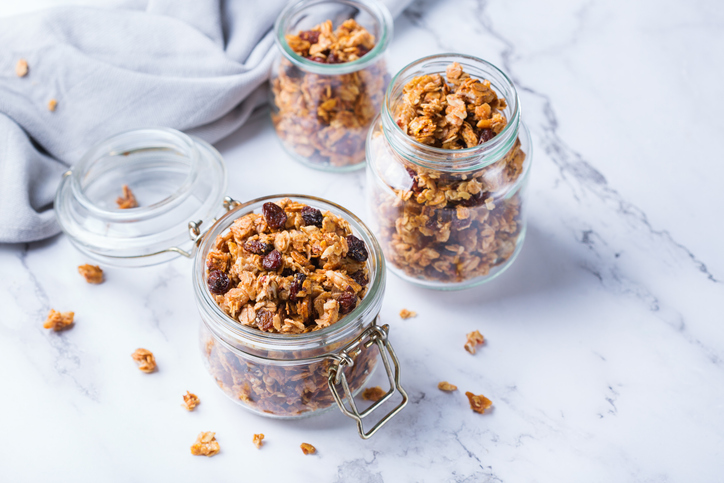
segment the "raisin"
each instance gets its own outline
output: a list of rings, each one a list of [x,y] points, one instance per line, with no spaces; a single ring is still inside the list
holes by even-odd
[[[269,253],[273,248],[272,244],[265,243],[255,239],[251,239],[253,240],[248,240],[243,244],[243,248],[247,251],[254,254],[261,255],[265,255]]]
[[[356,306],[357,300],[357,295],[349,288],[338,297],[339,313],[342,315],[347,314],[353,310]]]
[[[316,56],[309,58],[311,61],[319,63],[326,63],[326,59],[322,57]]]
[[[297,295],[302,288],[304,282],[307,276],[302,273],[297,273],[294,278],[290,287],[290,295],[289,297],[292,302],[297,302]]]
[[[220,295],[226,293],[229,289],[230,285],[230,281],[227,275],[223,272],[219,270],[213,270],[209,275],[207,281],[208,286],[210,291],[215,294]]]
[[[333,52],[332,52],[327,55],[327,63],[332,64],[342,63],[342,60]]]
[[[308,31],[304,31],[300,32],[298,36],[303,40],[307,41],[311,44],[316,44],[318,41],[320,35],[320,31],[309,30]]]
[[[268,270],[272,271],[276,271],[281,267],[282,263],[282,255],[278,250],[274,250],[263,258],[262,263],[263,267]]]
[[[323,223],[323,216],[320,210],[314,208],[309,206],[305,206],[301,211],[302,217],[305,225],[310,226],[316,226],[322,229]]]
[[[419,185],[418,182],[417,173],[413,170],[409,168],[406,168],[406,171],[413,181],[411,189],[414,193],[419,194],[422,190]]]
[[[347,257],[359,262],[363,262],[367,260],[368,254],[366,247],[363,241],[353,235],[348,235],[346,239],[348,247]]]
[[[259,310],[256,315],[255,321],[259,329],[263,331],[270,331],[273,327],[273,320],[274,316],[273,312],[266,310]]]
[[[479,143],[477,144],[482,144],[492,139],[496,136],[496,133],[491,130],[493,129],[486,128],[481,130],[480,135]]]
[[[358,46],[357,47],[357,52],[356,52],[358,57],[362,57],[367,54],[370,50],[367,47],[360,45]]]
[[[287,267],[285,267],[282,271],[281,276],[283,277],[287,277],[292,275],[295,273],[291,268]]]
[[[366,286],[369,282],[367,275],[365,274],[364,270],[360,270],[350,275],[351,278],[360,285],[362,286]]]
[[[274,203],[268,202],[263,205],[262,210],[264,218],[269,228],[274,229],[280,229],[284,227],[286,223],[287,218],[286,214],[283,209]]]
[[[480,191],[478,194],[472,195],[469,199],[461,201],[460,205],[467,207],[477,207],[483,205],[486,192]]]

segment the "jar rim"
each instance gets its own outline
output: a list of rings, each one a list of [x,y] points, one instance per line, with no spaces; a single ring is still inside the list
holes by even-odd
[[[218,329],[240,341],[253,343],[271,350],[287,349],[291,346],[295,349],[303,349],[305,344],[315,345],[322,341],[333,342],[356,330],[369,316],[376,317],[383,298],[386,281],[386,266],[380,245],[371,231],[360,218],[350,211],[338,204],[322,198],[300,194],[276,194],[258,198],[242,203],[218,219],[210,229],[206,231],[197,246],[194,263],[193,284],[197,301],[202,314],[210,317],[202,317],[208,326],[209,320],[213,321],[215,327],[209,327],[218,337]],[[367,293],[358,306],[338,322],[319,330],[300,334],[270,333],[242,325],[223,311],[212,297],[205,283],[205,261],[206,255],[217,236],[229,228],[233,221],[253,211],[256,206],[260,207],[263,202],[278,200],[289,198],[295,201],[307,202],[320,208],[333,208],[360,234],[370,250],[369,258],[374,261],[374,268]]]
[[[295,3],[288,4],[276,19],[274,27],[275,35],[275,42],[285,58],[297,66],[308,72],[326,75],[338,75],[351,73],[360,70],[377,61],[378,57],[387,49],[393,34],[393,20],[389,9],[383,4],[376,0],[301,0]],[[364,10],[374,18],[380,27],[380,36],[372,50],[356,60],[338,64],[326,64],[312,61],[296,54],[288,45],[285,32],[289,22],[294,15],[306,9],[325,3],[330,4],[344,4]]]
[[[430,168],[450,167],[454,171],[465,171],[482,168],[496,162],[509,151],[517,136],[521,117],[521,109],[517,90],[512,80],[500,69],[492,63],[471,55],[455,53],[441,53],[420,58],[406,65],[392,78],[385,93],[381,113],[384,134],[390,144],[394,146],[406,145],[412,148],[398,150],[403,157],[414,164]],[[505,84],[494,89],[500,94],[501,87],[510,91],[512,98],[506,95],[506,101],[512,114],[502,131],[489,141],[469,148],[457,149],[443,149],[421,143],[405,133],[395,121],[392,112],[392,97],[398,83],[407,75],[416,68],[435,63],[443,62],[447,63],[456,62],[472,64],[489,70],[498,76]]]

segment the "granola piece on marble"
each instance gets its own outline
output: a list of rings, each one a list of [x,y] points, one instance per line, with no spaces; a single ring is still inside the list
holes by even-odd
[[[100,267],[96,265],[85,264],[78,267],[78,271],[85,279],[87,283],[94,284],[101,284],[104,280],[104,272]]]
[[[156,363],[155,358],[152,352],[147,350],[148,349],[138,348],[132,355],[133,360],[138,364],[138,369],[146,373],[151,373],[155,371],[157,367]]]
[[[316,448],[312,445],[308,443],[302,443],[300,446],[304,455],[316,454]]]
[[[382,389],[378,386],[376,386],[367,388],[363,391],[362,398],[365,400],[376,402],[383,398],[383,397],[388,393]]]
[[[197,395],[193,394],[188,391],[183,397],[183,402],[182,406],[189,411],[193,411],[197,407],[200,402],[200,400]]]
[[[191,447],[191,455],[206,456],[210,457],[218,454],[220,450],[220,446],[215,437],[215,432],[201,432],[198,436],[196,442]]]
[[[468,333],[466,337],[466,342],[464,346],[465,350],[471,354],[476,354],[476,346],[484,344],[485,340],[482,334],[477,330]]]
[[[476,395],[469,391],[465,393],[468,398],[471,409],[475,412],[482,414],[488,409],[492,406],[492,401],[486,397],[482,395]]]
[[[438,383],[438,389],[445,392],[452,392],[458,390],[457,386],[445,381]]]
[[[70,311],[61,313],[51,308],[43,327],[47,329],[51,329],[56,332],[66,330],[72,327],[74,323],[74,312]]]
[[[261,434],[254,434],[253,437],[253,444],[259,449],[262,447],[265,436],[263,433],[259,433]]]

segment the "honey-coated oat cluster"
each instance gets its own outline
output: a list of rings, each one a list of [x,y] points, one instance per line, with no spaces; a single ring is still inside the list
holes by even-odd
[[[409,178],[405,186],[375,186],[374,207],[381,241],[387,260],[413,278],[451,283],[462,282],[489,274],[492,269],[508,260],[515,251],[521,230],[521,196],[514,188],[522,173],[525,157],[518,138],[503,157],[490,165],[474,171],[437,170],[419,166],[401,158],[391,152],[382,134],[378,130],[373,137],[373,148],[377,165],[403,164]],[[395,121],[405,133],[419,143],[451,151],[478,146],[491,140],[505,128],[507,121],[503,111],[507,103],[491,88],[489,81],[476,79],[463,72],[460,64],[454,63],[446,69],[446,75],[432,74],[413,78],[403,89],[402,95],[393,110]]]
[[[287,147],[310,162],[337,167],[359,164],[364,161],[367,130],[380,107],[389,78],[384,61],[380,60],[363,68],[347,74],[319,74],[308,72],[282,57],[278,70],[278,75],[272,81],[273,103],[272,119],[279,137]],[[331,19],[309,30],[286,36],[286,42],[297,55],[321,64],[339,64],[358,60],[375,47],[375,38],[363,27],[350,18],[333,30]]]

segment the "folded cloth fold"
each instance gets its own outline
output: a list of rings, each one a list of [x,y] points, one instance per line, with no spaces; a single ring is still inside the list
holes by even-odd
[[[59,232],[52,210],[53,197],[63,172],[94,144],[122,131],[148,127],[172,127],[214,143],[240,127],[255,108],[267,102],[266,85],[274,53],[272,25],[287,1],[283,0],[130,0],[120,8],[59,7],[25,15],[0,19],[0,243],[28,242],[47,238]],[[411,0],[384,0],[394,15],[400,13]],[[16,75],[16,64],[21,58],[28,62],[28,73],[22,77]],[[54,111],[48,108],[52,99],[57,102]]]

